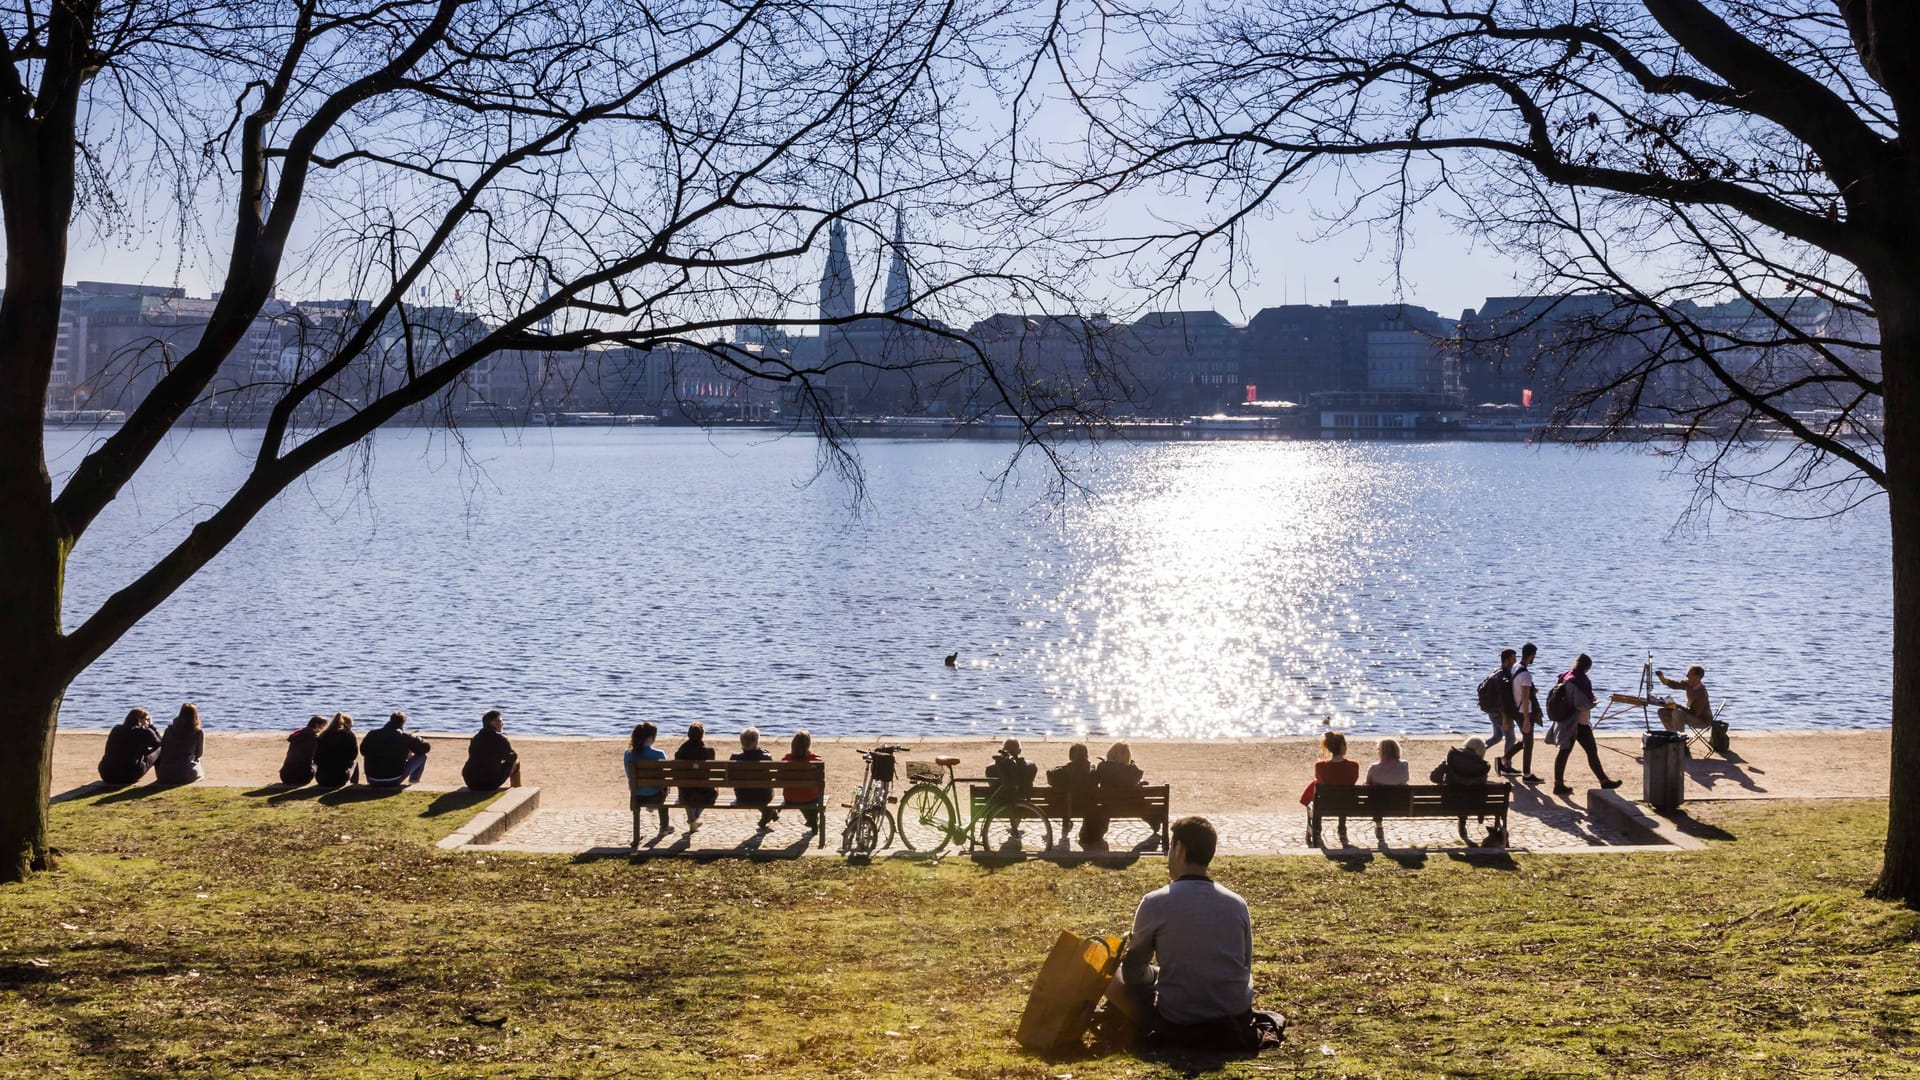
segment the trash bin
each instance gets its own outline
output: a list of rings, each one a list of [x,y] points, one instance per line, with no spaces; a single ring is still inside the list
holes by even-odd
[[[1643,799],[1657,810],[1671,810],[1683,802],[1685,735],[1679,732],[1655,731],[1643,735]]]

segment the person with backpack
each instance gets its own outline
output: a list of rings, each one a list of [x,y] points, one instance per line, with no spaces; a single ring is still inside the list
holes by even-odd
[[[1512,672],[1513,701],[1518,713],[1518,723],[1520,728],[1523,783],[1540,784],[1542,779],[1534,774],[1531,769],[1535,732],[1542,719],[1542,712],[1535,681],[1529,669],[1537,656],[1537,647],[1531,641],[1521,648],[1518,665]],[[1511,776],[1514,772],[1511,763],[1513,750],[1509,749],[1500,760],[1500,772]]]
[[[1618,789],[1623,781],[1609,778],[1600,759],[1591,726],[1591,712],[1598,702],[1588,674],[1593,662],[1587,654],[1581,653],[1572,668],[1561,674],[1549,695],[1548,706],[1549,717],[1559,724],[1562,731],[1555,763],[1554,795],[1569,796],[1575,792],[1564,781],[1565,768],[1576,742],[1584,749],[1589,766],[1604,789]]]
[[[1504,743],[1505,751],[1498,759],[1501,773],[1509,773],[1513,771],[1508,760],[1517,748],[1516,731],[1520,718],[1514,696],[1513,681],[1516,658],[1515,650],[1508,648],[1500,652],[1500,667],[1480,683],[1478,691],[1478,707],[1487,716],[1492,729],[1492,737],[1487,744],[1489,748],[1498,743]]]

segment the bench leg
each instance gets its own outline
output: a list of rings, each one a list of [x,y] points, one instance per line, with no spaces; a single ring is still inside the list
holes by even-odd
[[[1353,845],[1347,842],[1347,818],[1340,818],[1340,847],[1352,847]]]

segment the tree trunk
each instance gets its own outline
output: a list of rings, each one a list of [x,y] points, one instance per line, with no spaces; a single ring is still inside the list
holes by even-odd
[[[1920,908],[1920,411],[1920,303],[1920,294],[1885,295],[1875,289],[1876,309],[1881,323],[1885,429],[1886,491],[1890,511],[1893,591],[1893,633],[1889,821],[1882,872],[1871,894]]]
[[[31,694],[9,693],[0,706],[5,718],[0,724],[9,746],[0,756],[0,883],[21,881],[31,872],[51,869],[53,862],[48,841],[47,823],[54,736],[61,697],[57,691],[49,696],[43,692],[36,703]]]

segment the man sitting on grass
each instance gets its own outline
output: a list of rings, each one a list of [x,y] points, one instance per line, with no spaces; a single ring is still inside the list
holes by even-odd
[[[1219,842],[1215,828],[1204,818],[1190,815],[1171,824],[1168,857],[1169,884],[1144,896],[1134,918],[1131,941],[1118,976],[1108,987],[1108,1001],[1152,1043],[1196,1049],[1246,1053],[1277,1043],[1284,1023],[1276,1014],[1253,1011],[1251,918],[1248,906],[1240,896],[1213,881],[1206,872]]]

